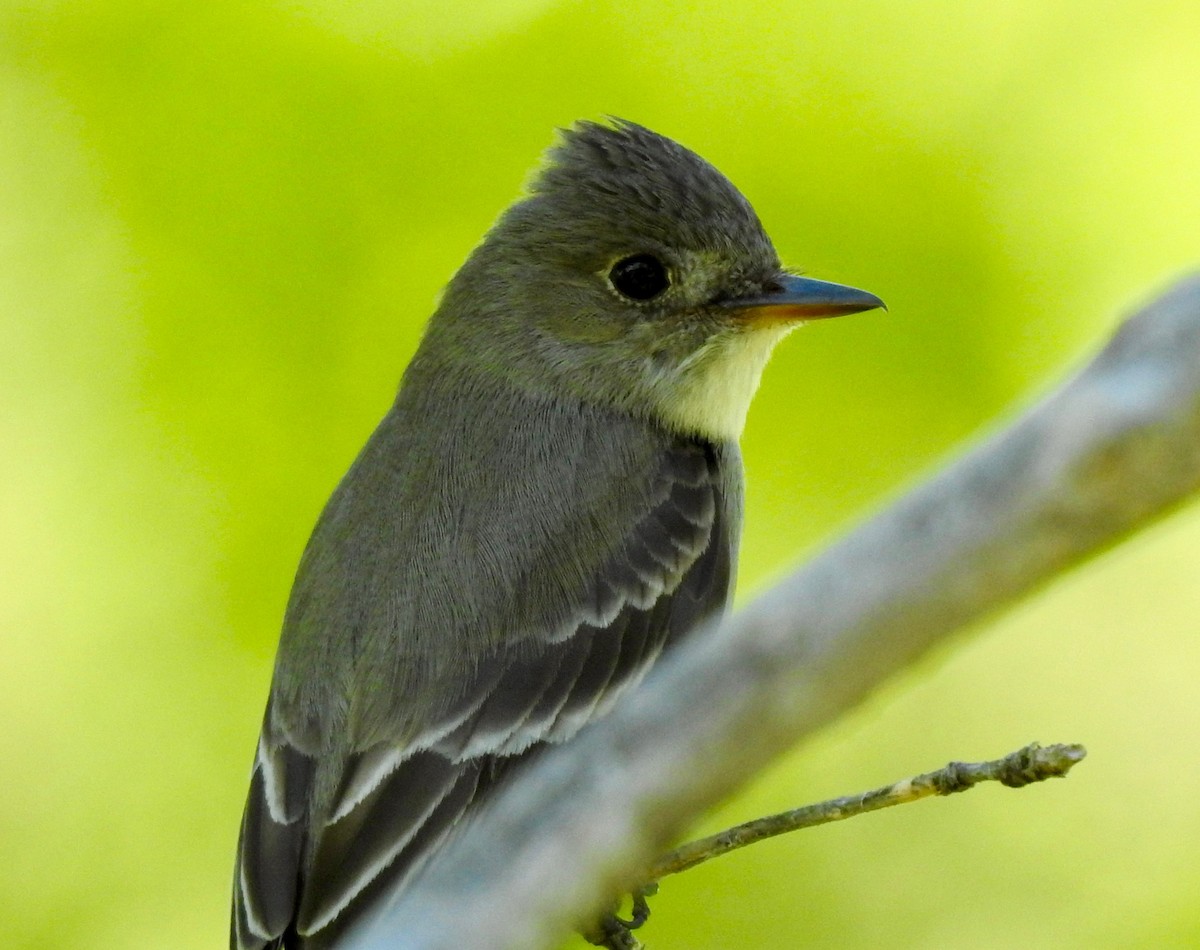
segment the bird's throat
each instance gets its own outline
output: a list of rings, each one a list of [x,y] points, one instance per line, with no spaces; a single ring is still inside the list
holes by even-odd
[[[737,441],[743,431],[750,404],[758,387],[763,370],[775,345],[799,323],[775,323],[715,338],[684,367],[672,390],[660,403],[660,410],[668,424],[682,432],[703,436],[715,441]]]

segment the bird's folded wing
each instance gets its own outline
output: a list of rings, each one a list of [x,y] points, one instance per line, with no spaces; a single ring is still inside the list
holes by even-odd
[[[269,947],[285,930],[305,938],[293,945],[311,948],[331,945],[350,920],[382,893],[395,893],[485,789],[547,744],[565,740],[602,713],[641,677],[663,649],[725,606],[732,583],[740,502],[739,461],[721,456],[737,449],[678,439],[663,456],[643,513],[617,548],[568,600],[567,622],[487,651],[475,662],[455,701],[416,735],[402,742],[380,741],[359,750],[344,763],[337,788],[322,818],[300,816],[296,810],[314,771],[312,761],[294,749],[267,716],[242,829],[234,902],[234,946],[245,948]]]

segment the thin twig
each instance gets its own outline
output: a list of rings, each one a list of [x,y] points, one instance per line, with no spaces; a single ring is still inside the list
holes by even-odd
[[[686,843],[658,859],[647,872],[645,881],[656,882],[668,875],[682,872],[706,861],[770,837],[855,817],[866,813],[939,795],[947,795],[967,790],[982,782],[997,781],[1009,787],[1018,787],[1056,777],[1062,777],[1087,755],[1084,746],[1076,744],[1057,744],[1044,747],[1033,743],[1000,759],[977,763],[952,762],[943,768],[869,791],[837,798],[745,822],[705,838]]]
[[[645,896],[655,893],[661,878],[688,870],[705,862],[772,837],[843,820],[935,796],[945,796],[965,791],[981,783],[994,781],[1015,789],[1051,778],[1063,777],[1087,755],[1081,744],[1056,744],[1044,747],[1034,742],[1001,758],[977,763],[952,762],[938,770],[901,780],[873,790],[840,797],[741,823],[715,834],[686,843],[659,858],[644,875],[645,884],[633,892],[634,913],[630,921],[608,914],[587,937],[591,942],[608,950],[639,950],[643,946],[631,932],[641,927],[650,915]]]

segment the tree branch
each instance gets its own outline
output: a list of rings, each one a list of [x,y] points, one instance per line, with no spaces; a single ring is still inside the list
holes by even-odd
[[[608,717],[536,762],[451,841],[410,888],[351,933],[343,946],[368,950],[550,947],[631,884],[688,824],[797,741],[842,714],[882,681],[968,624],[985,617],[1147,524],[1200,488],[1200,279],[1193,276],[1128,321],[1088,367],[1015,422],[849,535],[708,634],[695,637],[661,662],[639,688]]]

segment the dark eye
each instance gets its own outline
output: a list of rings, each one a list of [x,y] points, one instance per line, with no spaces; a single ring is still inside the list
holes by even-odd
[[[645,301],[654,298],[666,290],[670,283],[666,267],[654,256],[647,254],[637,254],[619,260],[611,269],[609,277],[613,287],[624,296],[634,300]]]

